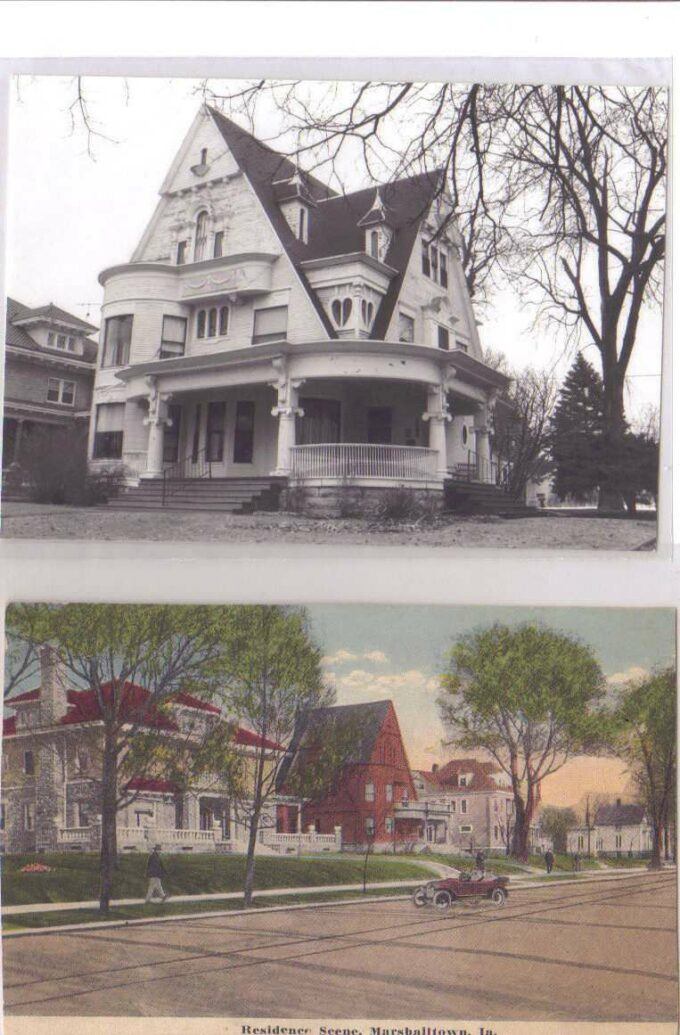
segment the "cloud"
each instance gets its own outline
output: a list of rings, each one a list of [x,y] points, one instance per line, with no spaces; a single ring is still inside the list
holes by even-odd
[[[624,684],[630,681],[634,681],[642,679],[649,675],[649,671],[642,667],[634,665],[625,670],[609,675],[607,678],[608,683],[612,685],[619,685]]]
[[[355,701],[368,700],[374,697],[388,697],[395,695],[425,693],[429,695],[436,694],[439,688],[439,678],[416,669],[378,674],[363,668],[356,668],[342,674],[332,671],[327,673],[328,677],[335,685],[338,691],[339,697],[343,701],[350,697]]]
[[[362,661],[366,661],[378,664],[382,664],[388,662],[388,657],[383,651],[377,650],[367,651],[358,653],[349,651],[344,649],[340,649],[332,654],[322,657],[322,664],[327,666],[336,665],[341,665],[353,662]]]

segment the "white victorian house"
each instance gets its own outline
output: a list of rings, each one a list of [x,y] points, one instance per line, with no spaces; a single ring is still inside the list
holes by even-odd
[[[239,488],[242,501],[288,487],[303,487],[310,502],[333,501],[333,488],[350,484],[368,492],[397,484],[441,495],[447,478],[496,484],[501,476],[490,447],[491,412],[507,378],[483,362],[479,336],[458,253],[459,237],[439,173],[425,174],[340,196],[213,109],[204,106],[196,117],[161,188],[160,201],[130,261],[103,270],[102,342],[90,431],[90,456],[93,467],[122,461],[129,475],[128,501],[158,499],[174,492],[189,502],[202,490],[218,495]]]

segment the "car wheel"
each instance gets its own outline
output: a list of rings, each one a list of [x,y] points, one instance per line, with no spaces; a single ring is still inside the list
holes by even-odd
[[[412,896],[412,900],[413,904],[417,907],[424,907],[427,902],[427,898],[425,890],[423,887],[416,889]]]
[[[452,896],[448,891],[443,890],[436,892],[433,899],[433,903],[436,908],[443,911],[449,908],[452,903]]]
[[[500,888],[495,888],[491,895],[491,899],[494,904],[498,906],[502,906],[506,903],[507,897],[507,893],[504,889]]]

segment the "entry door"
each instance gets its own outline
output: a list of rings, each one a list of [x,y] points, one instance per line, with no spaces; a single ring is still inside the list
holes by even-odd
[[[207,453],[207,460],[215,462],[222,462],[224,457],[224,444],[226,405],[225,401],[213,401],[208,404],[207,433],[206,437]]]
[[[339,400],[315,398],[302,398],[299,403],[305,415],[297,420],[297,441],[299,445],[332,443],[337,443],[341,441],[341,405]]]
[[[388,407],[373,407],[368,409],[367,414],[367,432],[368,442],[374,444],[391,444],[392,440],[392,410]]]
[[[234,463],[240,463],[249,464],[253,462],[254,437],[255,405],[253,401],[242,401],[237,401],[235,422],[233,459]]]
[[[171,422],[170,425],[166,425],[164,431],[164,437],[163,458],[165,463],[176,463],[179,458],[179,450],[182,407],[176,404],[173,404],[168,407],[168,416]]]

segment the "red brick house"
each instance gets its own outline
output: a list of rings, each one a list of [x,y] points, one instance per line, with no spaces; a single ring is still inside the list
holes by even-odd
[[[301,817],[298,805],[286,804],[278,806],[277,823],[280,832],[294,832],[299,822],[306,831],[311,825],[319,833],[332,834],[338,826],[342,829],[343,847],[354,847],[368,843],[387,846],[423,840],[423,821],[412,814],[416,793],[394,706],[389,699],[370,703],[315,709],[297,729],[291,743],[289,763],[282,766],[279,781],[279,790],[286,794],[286,782],[296,767],[309,764],[309,751],[323,751],[324,740],[338,720],[357,729],[356,742],[349,759],[338,774],[332,790],[319,800],[303,802]]]

